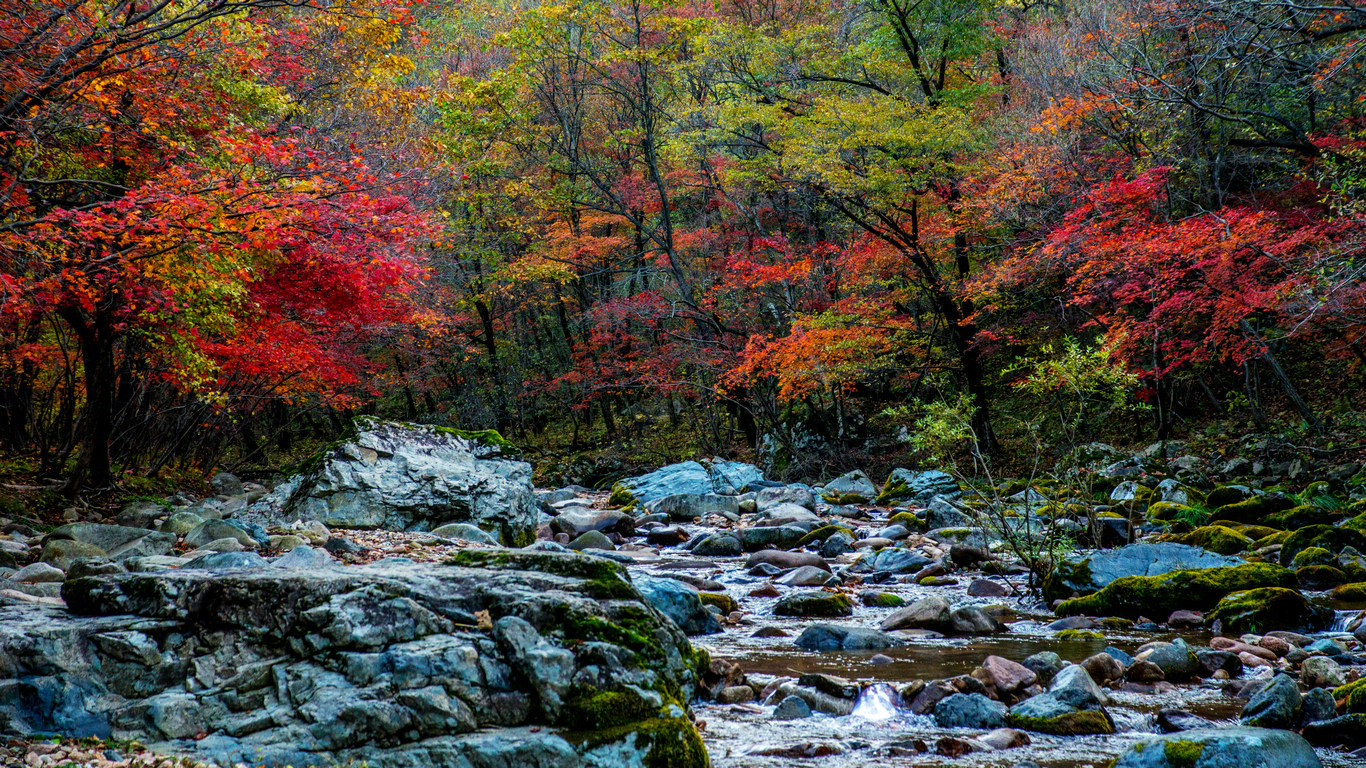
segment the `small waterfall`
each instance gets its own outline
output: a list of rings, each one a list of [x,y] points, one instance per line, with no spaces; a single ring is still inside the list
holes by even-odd
[[[1349,623],[1358,616],[1364,613],[1358,610],[1336,610],[1333,623],[1330,629],[1331,632],[1340,633],[1348,632]]]
[[[852,716],[872,721],[882,721],[890,719],[896,715],[900,707],[900,697],[896,690],[890,685],[885,683],[876,683],[863,689],[851,713]]]

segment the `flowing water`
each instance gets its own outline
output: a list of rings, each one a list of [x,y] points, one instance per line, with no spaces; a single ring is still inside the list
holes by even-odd
[[[910,602],[937,593],[955,604],[1007,604],[1019,613],[1007,634],[967,638],[927,638],[882,651],[816,653],[797,649],[792,642],[809,624],[823,622],[874,627],[895,609],[856,605],[852,618],[829,620],[774,617],[775,597],[751,597],[749,593],[769,581],[747,574],[740,559],[708,559],[666,552],[662,559],[644,558],[633,569],[658,575],[683,573],[720,582],[746,615],[742,624],[727,626],[725,633],[692,638],[715,657],[736,661],[750,675],[789,677],[821,672],[866,684],[850,716],[819,715],[786,722],[770,718],[776,701],[729,705],[705,704],[696,709],[715,768],[773,768],[808,765],[837,768],[932,766],[1015,766],[1032,762],[1049,768],[1103,767],[1134,743],[1158,733],[1154,718],[1161,709],[1179,709],[1224,725],[1235,725],[1243,704],[1212,680],[1162,693],[1108,692],[1117,733],[1109,736],[1057,737],[1029,732],[1029,746],[954,756],[936,754],[936,744],[942,737],[968,738],[981,732],[940,728],[930,716],[912,714],[902,707],[895,687],[916,680],[934,680],[970,673],[989,654],[1019,661],[1039,651],[1055,651],[1065,660],[1076,662],[1112,646],[1130,653],[1146,642],[1176,638],[1173,632],[1104,631],[1104,639],[1060,639],[1045,626],[1056,618],[1037,604],[1006,598],[979,598],[966,595],[967,576],[959,585],[931,587],[898,583],[867,585],[871,589],[893,593]],[[1335,768],[1361,765],[1360,761],[1333,750],[1319,750],[1325,765]],[[1193,631],[1181,635],[1193,644],[1208,645],[1210,635]],[[784,637],[753,637],[759,629],[783,631]],[[1333,630],[1340,633],[1348,618],[1343,609]],[[777,586],[781,594],[814,589]]]

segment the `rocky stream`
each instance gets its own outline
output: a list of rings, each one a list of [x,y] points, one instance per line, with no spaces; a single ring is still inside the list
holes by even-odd
[[[755,768],[955,765],[1234,768],[1366,765],[1366,510],[1343,482],[1292,493],[1229,477],[1167,446],[1133,457],[1107,455],[1089,470],[1089,497],[1056,482],[967,489],[945,472],[899,470],[879,486],[857,471],[813,487],[770,482],[752,465],[719,460],[671,465],[604,489],[532,489],[530,468],[495,439],[424,427],[372,422],[273,490],[218,476],[213,497],[131,505],[107,522],[76,522],[44,533],[0,520],[0,763],[7,765],[169,765],[169,758],[221,766],[366,764],[370,766]],[[1065,534],[1079,543],[1045,582],[1032,591],[1017,547]]]

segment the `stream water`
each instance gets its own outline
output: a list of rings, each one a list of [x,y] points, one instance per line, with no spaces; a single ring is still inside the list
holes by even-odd
[[[1179,709],[1225,725],[1235,725],[1243,704],[1213,680],[1154,695],[1110,690],[1110,711],[1118,732],[1109,736],[1058,737],[1029,732],[1029,746],[955,756],[935,754],[936,742],[942,737],[970,738],[981,732],[940,728],[930,716],[913,714],[902,708],[895,687],[916,680],[935,680],[972,672],[990,654],[1018,661],[1040,651],[1054,651],[1067,661],[1078,662],[1110,645],[1130,653],[1145,642],[1176,637],[1175,632],[1103,631],[1103,639],[1060,639],[1046,625],[1056,618],[1040,606],[1020,599],[970,597],[965,589],[970,577],[948,587],[895,583],[874,585],[878,591],[895,593],[909,603],[935,593],[955,604],[1006,604],[1018,611],[1008,633],[970,638],[924,638],[885,651],[809,652],[796,648],[792,641],[810,624],[823,622],[874,627],[895,609],[855,605],[853,617],[835,620],[774,617],[775,597],[753,597],[749,594],[769,580],[747,574],[741,558],[706,559],[666,551],[659,559],[646,557],[631,568],[650,575],[687,574],[720,582],[739,605],[745,619],[719,634],[692,638],[715,657],[738,662],[748,675],[791,676],[822,672],[868,685],[851,715],[814,714],[811,718],[784,721],[771,718],[776,701],[741,704],[703,704],[696,709],[715,768],[769,768],[818,764],[822,768],[903,767],[936,765],[1017,766],[1031,762],[1047,767],[1104,766],[1135,742],[1159,732],[1154,721],[1160,709]],[[1327,767],[1361,766],[1360,760],[1332,750],[1318,750]],[[1208,644],[1210,635],[1196,632],[1181,635],[1193,643]],[[783,630],[785,637],[754,637],[758,629]],[[781,595],[810,588],[776,586]]]

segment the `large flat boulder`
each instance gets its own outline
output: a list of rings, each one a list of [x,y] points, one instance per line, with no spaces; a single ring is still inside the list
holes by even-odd
[[[270,766],[366,763],[373,768],[455,765],[486,768],[528,765],[570,768],[600,764],[605,754],[620,766],[705,766],[705,751],[687,713],[701,661],[677,626],[642,598],[621,566],[603,559],[573,554],[482,550],[465,552],[446,566],[387,561],[368,566],[125,573],[69,580],[63,592],[70,609],[0,600],[0,727],[20,737],[46,733],[137,739],[162,752],[219,762]]]
[[[736,495],[753,488],[764,481],[763,473],[755,465],[718,459],[701,461],[687,461],[665,466],[646,474],[620,481],[614,488],[614,498],[624,502],[634,501],[642,504],[669,496],[684,494],[703,495],[715,494]]]
[[[357,421],[357,435],[318,456],[308,470],[286,482],[251,508],[248,516],[258,516],[273,524],[315,519],[328,527],[398,530],[430,530],[449,523],[470,523],[499,538],[504,544],[526,544],[534,540],[538,517],[529,464],[505,457],[506,444],[490,433],[464,433],[437,427],[363,419]]]
[[[1044,582],[1044,597],[1050,601],[1075,595],[1085,596],[1099,591],[1119,578],[1131,576],[1156,576],[1176,571],[1238,566],[1246,562],[1240,558],[1218,554],[1199,547],[1169,542],[1133,544],[1109,550],[1103,550],[1064,560]]]

